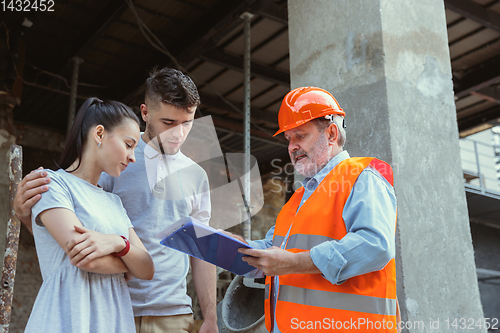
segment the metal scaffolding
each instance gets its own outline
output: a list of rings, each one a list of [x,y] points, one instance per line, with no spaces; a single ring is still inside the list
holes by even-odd
[[[250,33],[251,27],[250,25],[253,14],[247,12],[241,15],[244,21],[244,60],[243,64],[244,70],[244,152],[245,156],[244,169],[244,179],[243,186],[245,205],[246,214],[248,218],[242,223],[242,236],[246,239],[251,239],[251,213],[250,209],[251,205],[251,199],[250,162],[250,97],[251,99],[250,92],[251,86],[250,79],[251,73],[250,68],[251,60],[251,38]]]

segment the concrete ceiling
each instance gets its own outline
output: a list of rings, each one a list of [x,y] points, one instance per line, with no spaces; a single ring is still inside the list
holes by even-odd
[[[252,71],[252,153],[263,167],[276,158],[288,161],[284,142],[270,136],[277,128],[277,114],[281,100],[289,89],[289,70],[287,5],[286,0],[72,0],[56,0],[53,12],[39,12],[14,13],[7,18],[4,26],[8,28],[10,62],[17,65],[0,68],[8,83],[14,83],[16,75],[11,68],[16,68],[23,80],[14,84],[22,102],[15,110],[14,116],[17,123],[32,125],[62,133],[66,132],[70,84],[74,56],[84,60],[79,66],[78,107],[85,97],[96,95],[102,98],[122,100],[137,111],[143,97],[142,84],[153,66],[181,66],[196,80],[203,102],[199,115],[212,115],[223,150],[233,152],[242,151],[242,114],[243,92],[243,27],[240,15],[246,11],[254,14],[251,25]],[[449,45],[456,99],[457,117],[460,135],[464,136],[500,124],[500,0],[445,0]],[[34,23],[30,28],[20,25],[26,19]]]

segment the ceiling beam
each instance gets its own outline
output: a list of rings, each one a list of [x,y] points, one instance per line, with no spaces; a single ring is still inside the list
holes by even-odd
[[[243,123],[235,120],[229,119],[225,117],[206,112],[203,114],[211,116],[215,127],[222,130],[228,131],[235,134],[239,136],[243,136]],[[288,143],[281,137],[274,137],[268,133],[255,128],[251,128],[251,139],[261,141],[270,144],[284,147],[288,147]]]
[[[474,95],[479,97],[485,100],[498,104],[500,104],[500,89],[496,86],[492,86],[473,92],[471,92],[471,95]]]
[[[101,10],[98,16],[88,25],[88,29],[77,38],[69,50],[68,63],[70,59],[76,56],[80,57],[88,50],[92,47],[96,40],[106,33],[106,32],[115,21],[119,19],[124,12],[129,8],[124,0],[113,0],[108,3],[108,5]]]
[[[235,131],[234,129],[222,124],[222,126],[214,125],[216,130],[219,131],[226,133],[231,136],[235,135],[241,137],[243,137],[244,134],[240,132]],[[273,145],[281,147],[287,147],[285,144],[278,141],[273,141],[273,139],[268,139],[256,136],[251,136],[251,140],[254,140]],[[217,120],[212,119],[216,122]],[[212,118],[214,117],[212,114]]]
[[[273,2],[272,2],[259,10],[251,12],[284,25],[288,25],[288,18],[287,5],[280,5]]]
[[[198,25],[194,26],[175,43],[173,44],[179,47],[175,53],[177,59],[183,64],[187,64],[198,57],[202,53],[209,49],[213,48],[223,38],[243,22],[240,16],[247,11],[259,10],[268,4],[271,0],[254,0],[238,1],[233,0],[222,2],[207,13]]]
[[[123,0],[111,0],[106,7],[104,7],[93,21],[89,23],[87,29],[83,32],[80,35],[68,49],[63,56],[58,67],[53,71],[63,76],[68,76],[73,65],[72,57],[80,57],[92,47],[97,39],[104,35],[111,25],[117,21],[128,8],[127,3]],[[68,6],[73,5],[68,1],[62,2]],[[56,79],[52,79],[50,84],[54,83]],[[77,4],[76,6],[82,7]]]
[[[207,7],[201,3],[199,3],[199,4],[188,1],[182,0],[175,0],[175,1],[183,4],[190,7],[195,10],[199,11],[203,10],[207,10]]]
[[[495,31],[500,32],[500,14],[494,11],[480,5],[470,0],[445,0],[445,7],[450,10],[486,27]]]
[[[499,105],[477,113],[468,117],[458,120],[459,133],[469,131],[475,127],[481,126],[487,123],[491,123],[495,126],[500,124],[500,105]]]
[[[469,72],[459,79],[454,79],[454,83],[455,97],[460,98],[469,95],[472,91],[477,91],[490,86],[496,83],[500,82],[500,55],[471,69]]]
[[[15,121],[14,126],[15,135],[17,139],[16,144],[33,148],[40,149],[55,151],[62,153],[65,146],[65,135],[51,129],[44,128],[36,125],[28,124],[22,124]]]
[[[223,50],[213,49],[203,53],[200,57],[203,60],[243,73],[243,58],[225,53]],[[284,72],[268,66],[262,65],[252,62],[250,66],[251,70],[251,75],[273,83],[279,84],[288,88],[290,87],[290,75]]]
[[[285,26],[283,27],[271,35],[257,45],[252,48],[250,52],[252,53],[256,52],[262,48],[273,42],[274,40],[282,35],[286,32],[288,32],[288,26]]]
[[[251,117],[252,121],[259,123],[263,123],[267,125],[276,126],[278,122],[277,114],[267,111],[261,109],[256,107],[251,107]],[[213,107],[219,109],[224,110],[230,113],[236,113],[236,111],[219,97],[218,96],[200,92],[200,97],[203,105],[209,107]],[[237,108],[243,112],[243,104],[233,101],[229,101]]]
[[[184,33],[174,42],[168,45],[169,50],[178,60],[184,66],[196,58],[202,53],[207,50],[214,47],[218,42],[243,22],[240,17],[244,12],[262,8],[270,2],[270,0],[226,0],[221,2],[213,8],[208,11],[193,27]],[[145,74],[154,66],[173,66],[172,62],[164,53],[159,54],[151,60],[147,66],[141,66],[137,72],[131,74],[129,84],[115,88],[122,93],[120,100],[130,103],[140,95],[144,90],[137,86],[146,80]]]
[[[170,16],[162,13],[160,13],[154,10],[149,9],[143,6],[137,5],[139,4],[134,4],[134,7],[140,11],[144,12],[150,15],[163,19],[168,20],[172,22],[181,26],[186,26],[186,22],[183,20],[179,19],[174,16]],[[136,23],[135,19],[134,19],[133,23]]]

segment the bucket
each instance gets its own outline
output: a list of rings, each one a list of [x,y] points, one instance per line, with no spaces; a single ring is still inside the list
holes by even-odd
[[[268,332],[265,326],[264,313],[264,284],[252,284],[258,287],[251,287],[247,286],[243,283],[244,279],[242,276],[236,276],[228,287],[223,300],[219,304],[217,308],[218,316],[218,324],[220,332],[229,333],[237,332],[242,333],[266,333]]]

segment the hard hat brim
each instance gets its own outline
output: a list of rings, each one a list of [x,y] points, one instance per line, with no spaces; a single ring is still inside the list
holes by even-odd
[[[274,137],[279,134],[288,130],[290,130],[296,128],[305,124],[312,120],[317,119],[330,115],[337,115],[345,117],[345,112],[341,109],[338,111],[332,112],[330,111],[325,113],[318,116],[305,121],[294,123],[296,124],[289,124],[278,130],[273,136]]]

